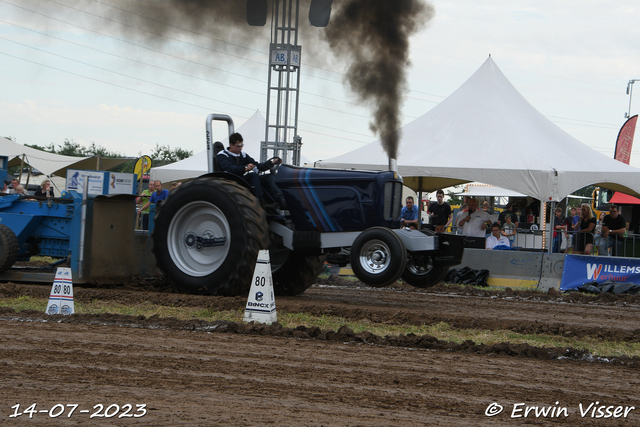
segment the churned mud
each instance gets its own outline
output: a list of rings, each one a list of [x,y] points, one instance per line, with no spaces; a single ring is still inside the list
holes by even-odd
[[[484,345],[445,342],[430,336],[377,336],[369,332],[355,333],[345,326],[336,331],[302,327],[293,329],[272,325],[107,315],[50,316],[32,311],[16,313],[11,308],[0,308],[0,422],[4,425],[116,425],[192,426],[229,425],[381,426],[434,425],[640,425],[640,404],[638,393],[640,360],[634,357],[598,358],[573,348],[543,348],[511,344]],[[301,296],[276,298],[277,313],[303,313],[338,316],[348,320],[417,325],[445,322],[456,328],[505,329],[520,333],[586,337],[634,343],[640,341],[640,299],[636,296],[590,295],[490,290],[441,285],[428,289],[417,289],[399,284],[377,290],[332,276],[321,280]],[[75,301],[105,300],[126,304],[145,302],[170,306],[184,306],[215,310],[244,309],[246,298],[207,297],[175,293],[158,281],[144,280],[124,288],[74,288]],[[47,298],[51,286],[4,283],[0,285],[0,297],[30,296]]]

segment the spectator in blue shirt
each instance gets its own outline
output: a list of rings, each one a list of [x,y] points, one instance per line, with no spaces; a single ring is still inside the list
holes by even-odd
[[[162,188],[162,182],[159,180],[155,180],[154,185],[156,191],[151,195],[149,201],[138,211],[144,211],[152,203],[156,204],[161,201],[165,200],[169,194],[169,190]]]
[[[411,195],[406,198],[406,206],[402,208],[401,212],[401,216],[400,223],[401,227],[408,227],[418,229],[419,208],[414,204],[414,199]]]

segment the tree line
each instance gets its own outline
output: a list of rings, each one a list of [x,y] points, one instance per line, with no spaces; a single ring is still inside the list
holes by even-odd
[[[120,152],[110,150],[93,142],[87,147],[80,144],[71,139],[65,139],[62,144],[55,144],[52,142],[45,146],[34,144],[24,144],[25,146],[54,154],[79,157],[89,157],[98,156],[106,158],[128,158]],[[155,147],[149,155],[153,162],[153,167],[169,164],[193,156],[193,151],[178,148],[172,148],[167,145],[161,146],[157,143]],[[130,158],[131,160],[112,169],[115,172],[133,173],[136,161],[144,154],[140,153],[137,158]]]

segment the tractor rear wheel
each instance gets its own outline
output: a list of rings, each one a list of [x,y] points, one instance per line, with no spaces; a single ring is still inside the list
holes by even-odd
[[[16,261],[19,250],[19,244],[18,239],[14,232],[8,227],[3,224],[0,224],[0,273],[9,269]]]
[[[259,250],[268,248],[268,225],[265,214],[258,201],[248,189],[234,182],[218,178],[201,178],[186,183],[171,192],[158,211],[153,232],[153,250],[159,267],[178,289],[188,292],[230,296],[246,294],[249,290]]]
[[[449,270],[449,267],[438,266],[434,265],[433,257],[429,255],[418,253],[410,253],[408,255],[407,264],[402,276],[403,281],[414,287],[425,288],[435,285],[443,279]]]
[[[286,250],[288,254],[280,254],[271,258],[271,262],[273,277],[274,290],[276,295],[293,296],[301,294],[314,283],[316,278],[322,272],[323,260],[318,256],[297,254],[293,251]],[[283,255],[287,256],[285,260],[280,265],[274,264],[274,260],[282,259]]]
[[[380,227],[372,227],[361,233],[354,241],[351,248],[351,266],[356,277],[365,284],[376,287],[384,287],[396,281],[405,269],[407,258],[405,245],[397,234],[388,228]]]

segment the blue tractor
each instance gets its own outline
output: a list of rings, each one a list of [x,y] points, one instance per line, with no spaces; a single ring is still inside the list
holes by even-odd
[[[402,204],[402,179],[395,170],[379,172],[307,168],[282,165],[273,171],[276,184],[284,195],[287,210],[267,213],[253,194],[248,183],[241,177],[218,170],[215,162],[217,153],[224,148],[220,142],[211,143],[211,120],[227,121],[230,135],[234,131],[233,120],[227,115],[210,114],[207,120],[207,142],[209,161],[209,173],[174,189],[158,209],[152,234],[154,251],[159,268],[180,290],[215,295],[239,295],[248,293],[258,253],[262,249],[269,249],[275,292],[280,295],[298,295],[311,286],[322,269],[324,259],[339,265],[350,264],[357,278],[367,285],[378,287],[389,285],[401,277],[406,282],[417,287],[427,287],[438,283],[452,266],[461,263],[465,240],[460,236],[398,228]]]
[[[22,195],[14,194],[0,196],[0,273],[7,271],[17,260],[28,261],[32,255],[39,255],[48,256],[64,260],[68,258],[71,252],[78,253],[81,218],[80,213],[82,202],[81,197],[58,199],[53,200],[42,196],[32,196],[27,203]],[[0,179],[3,183],[7,178],[7,170],[8,158],[0,155]],[[72,259],[73,268],[77,271],[78,261],[77,256]]]
[[[7,194],[0,195],[0,270],[4,280],[37,282],[42,281],[51,283],[54,274],[53,267],[65,263],[71,269],[74,283],[125,283],[133,280],[133,276],[155,274],[151,257],[147,256],[150,246],[148,237],[135,234],[135,195],[127,193],[108,194],[108,190],[99,196],[91,194],[86,197],[71,189],[60,197],[50,198],[41,195]],[[129,182],[132,193],[135,176],[125,177],[102,171],[86,171],[94,177],[105,177],[101,182],[104,191],[107,187],[113,187],[116,180]],[[52,265],[36,269],[27,267],[11,268],[16,261],[28,261],[35,255],[50,257],[56,260]],[[0,155],[0,179],[6,179],[8,158]]]

